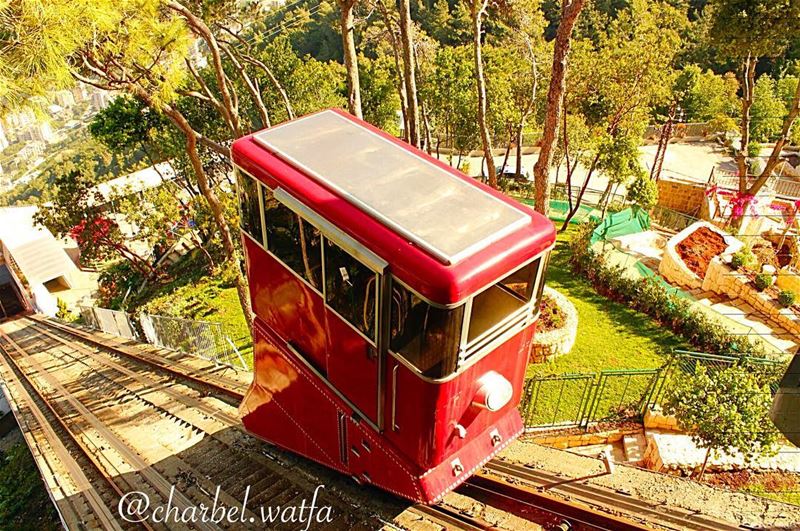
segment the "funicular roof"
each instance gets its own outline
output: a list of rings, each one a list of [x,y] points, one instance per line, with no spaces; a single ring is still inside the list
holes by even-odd
[[[246,171],[271,186],[280,186],[390,263],[395,275],[432,301],[443,304],[455,303],[499,278],[553,244],[555,233],[552,223],[540,215],[413,147],[341,111],[327,110],[291,121],[237,140],[231,149],[234,162]]]
[[[355,206],[425,250],[445,264],[457,263],[464,257],[530,222],[529,215],[415,153],[333,111],[327,110],[254,134],[254,140],[284,160],[318,181]]]

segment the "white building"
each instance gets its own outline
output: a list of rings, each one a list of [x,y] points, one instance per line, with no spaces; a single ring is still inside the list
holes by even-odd
[[[5,268],[5,282],[0,281],[2,285],[15,287],[22,300],[27,297],[14,273],[15,269],[21,272],[29,286],[32,306],[43,313],[54,316],[57,309],[56,297],[50,292],[70,288],[79,270],[66,253],[63,247],[47,229],[34,224],[33,219],[38,207],[11,207],[0,209],[0,247]],[[6,291],[5,300],[13,302],[10,291]],[[15,267],[8,267],[11,263]]]
[[[16,160],[21,163],[29,162],[43,155],[45,150],[45,144],[40,141],[32,141],[34,142],[29,142],[16,154]]]
[[[99,111],[107,107],[111,100],[111,97],[107,91],[99,90],[93,92],[91,96],[91,106],[95,111]]]
[[[75,103],[75,98],[73,94],[70,90],[58,90],[54,95],[54,99],[56,104],[63,108],[67,108],[72,107]]]
[[[72,88],[72,92],[73,96],[75,102],[81,102],[86,101],[89,97],[89,91],[86,85],[79,82]]]
[[[4,129],[2,123],[0,123],[0,152],[4,150],[5,148],[9,146],[9,142]]]
[[[57,137],[49,122],[38,122],[40,123],[35,123],[29,126],[23,131],[18,134],[18,139],[24,141],[41,142],[52,143],[56,141]]]
[[[135,194],[141,195],[144,191],[161,186],[165,182],[175,179],[176,175],[173,167],[170,162],[163,162],[126,175],[99,184],[94,187],[88,197],[88,206],[103,207],[111,206],[115,199]]]

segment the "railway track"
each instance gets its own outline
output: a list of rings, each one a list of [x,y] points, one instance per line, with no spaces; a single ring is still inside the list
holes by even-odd
[[[78,364],[95,371],[103,386],[117,391],[130,399],[163,411],[176,422],[188,424],[192,429],[219,444],[218,451],[229,447],[230,435],[217,433],[222,429],[234,428],[240,432],[241,425],[234,409],[219,406],[221,401],[235,406],[243,397],[243,385],[219,370],[200,370],[180,361],[172,360],[65,325],[36,316],[27,321],[32,341],[56,343],[62,347],[60,362]],[[563,478],[497,459],[487,463],[484,471],[467,482],[459,492],[485,504],[508,512],[548,528],[569,525],[571,529],[591,530],[678,529],[728,531],[737,527],[678,509],[660,506],[583,482],[565,482]],[[472,529],[490,529],[490,525],[478,519],[468,517],[444,505],[432,506],[415,505],[410,510],[447,528]],[[205,422],[217,422],[218,426],[204,426],[190,415],[191,410],[206,416]],[[173,412],[166,405],[175,401],[187,407],[179,413]],[[141,396],[144,389],[160,389],[156,395]],[[185,383],[185,387],[168,386],[168,382],[176,380]],[[153,369],[145,374],[139,369],[141,363]],[[87,388],[97,388],[97,381],[86,384]]]
[[[0,333],[0,346],[7,364],[12,367],[15,390],[25,389],[19,396],[29,409],[48,414],[40,422],[61,428],[52,440],[60,440],[67,450],[59,454],[59,461],[90,472],[81,490],[85,498],[63,506],[73,529],[121,528],[119,514],[112,514],[127,492],[144,492],[152,507],[175,507],[180,514],[193,514],[201,505],[245,508],[235,523],[194,521],[186,526],[195,529],[246,528],[265,519],[257,508],[273,509],[277,507],[299,507],[304,501],[307,505],[318,484],[291,464],[280,462],[276,456],[265,454],[261,444],[232,426],[239,423],[234,408],[193,388],[175,384],[168,375],[138,370],[133,361],[65,338],[34,323],[14,336]],[[316,504],[333,508],[323,528],[373,529],[383,524],[368,508],[354,507],[322,491]],[[165,529],[176,527],[151,520],[141,523],[131,522],[128,528]],[[297,523],[269,520],[271,529],[298,529]],[[105,517],[106,522],[88,521],[95,513]],[[80,460],[70,458],[78,448]]]

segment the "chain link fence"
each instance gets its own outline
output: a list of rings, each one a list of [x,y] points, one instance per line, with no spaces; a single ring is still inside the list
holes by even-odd
[[[152,315],[142,313],[138,318],[147,341],[154,345],[171,350],[179,351],[195,355],[218,364],[242,370],[250,370],[249,366],[222,327],[221,323],[189,320],[180,318]]]
[[[84,323],[90,327],[112,335],[134,340],[138,338],[136,328],[133,322],[125,312],[96,307],[84,306],[79,306],[79,310]]]
[[[84,324],[89,327],[113,335],[138,341],[142,336],[149,343],[159,347],[198,356],[219,365],[227,366],[239,370],[252,370],[250,366],[225,331],[221,323],[189,320],[180,318],[145,314],[140,314],[138,325],[126,312],[97,307],[80,306],[79,310]]]

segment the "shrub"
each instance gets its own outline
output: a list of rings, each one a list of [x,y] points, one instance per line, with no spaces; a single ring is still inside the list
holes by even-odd
[[[772,274],[768,273],[760,273],[755,276],[754,282],[755,286],[758,291],[763,291],[772,285],[774,279]]]
[[[541,302],[539,323],[536,328],[543,332],[562,328],[565,324],[566,319],[566,315],[563,310],[559,307],[554,298],[547,295],[544,295]]]
[[[568,244],[571,252],[570,260],[572,268],[585,276],[599,293],[609,298],[626,304],[633,309],[643,312],[669,328],[700,350],[710,353],[726,353],[737,352],[758,354],[763,352],[763,344],[754,342],[747,337],[732,334],[721,324],[705,314],[694,309],[689,301],[679,296],[652,278],[644,278],[633,282],[626,274],[622,266],[609,266],[602,256],[589,248],[589,239],[594,227],[590,222],[581,225]]]
[[[789,308],[794,304],[796,299],[796,295],[793,291],[789,290],[781,290],[778,296],[778,301],[781,306],[785,308]]]
[[[768,241],[760,238],[752,245],[752,252],[755,256],[759,264],[766,264],[774,266],[776,269],[780,267],[776,251],[772,244]]]
[[[731,266],[735,269],[755,269],[758,265],[758,261],[755,255],[751,250],[744,249],[732,255]]]
[[[643,173],[639,173],[628,187],[627,199],[646,210],[652,209],[658,203],[658,187],[655,181],[647,175]]]
[[[56,318],[66,321],[73,321],[74,317],[72,313],[69,309],[67,304],[62,298],[57,298],[57,309]]]

